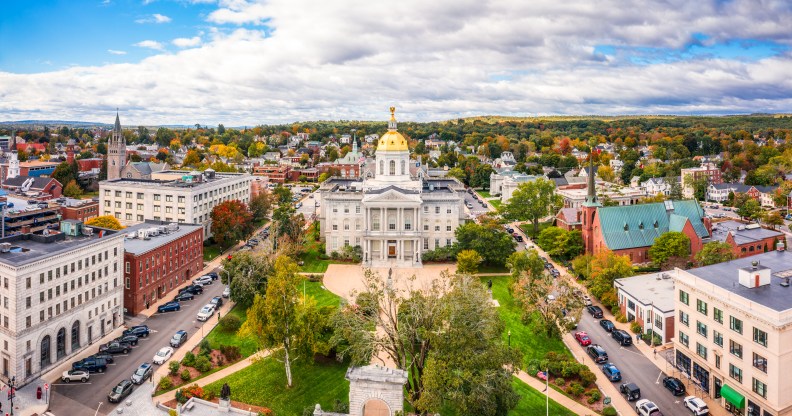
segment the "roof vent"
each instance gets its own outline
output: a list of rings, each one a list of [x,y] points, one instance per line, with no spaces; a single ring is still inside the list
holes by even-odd
[[[9,243],[0,243],[0,253],[6,253],[10,252],[11,248],[11,244]]]
[[[785,251],[785,247],[784,243],[780,240],[776,243],[776,249],[778,252],[782,252]]]

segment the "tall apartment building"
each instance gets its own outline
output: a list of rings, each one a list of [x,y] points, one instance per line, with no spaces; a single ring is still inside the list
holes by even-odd
[[[746,258],[690,270],[675,270],[675,307],[677,311],[677,335],[674,341],[676,367],[685,372],[706,393],[720,402],[727,410],[736,415],[763,416],[779,416],[792,415],[792,379],[787,375],[792,374],[792,290],[789,286],[789,280],[792,275],[792,252],[774,251]]]
[[[238,200],[249,204],[252,176],[241,173],[215,173],[211,168],[203,172],[190,172],[169,170],[152,174],[152,179],[141,179],[121,178],[100,182],[100,203],[101,215],[112,215],[126,226],[137,224],[149,219],[168,222],[202,224],[204,228],[204,239],[211,237],[211,211],[216,205],[229,200]]]
[[[706,179],[708,184],[719,184],[723,182],[722,179],[721,172],[715,164],[711,162],[706,162],[695,168],[691,168],[681,169],[681,178],[683,190],[683,196],[687,199],[694,197],[694,189],[692,183],[700,179]]]
[[[13,377],[23,386],[43,373],[63,362],[123,323],[122,305],[123,301],[120,266],[124,248],[124,233],[84,226],[81,222],[66,220],[61,223],[60,231],[50,231],[47,235],[19,234],[0,240],[0,278],[2,285],[2,304],[0,308],[0,370],[5,381]]]

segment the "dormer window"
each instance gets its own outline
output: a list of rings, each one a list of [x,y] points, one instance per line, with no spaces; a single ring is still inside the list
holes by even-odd
[[[624,226],[624,231],[629,231],[629,227],[627,223],[625,221]]]
[[[656,230],[658,227],[658,223],[656,219],[653,224],[653,226]]]
[[[642,230],[644,229],[644,226],[642,221],[640,222],[639,223],[639,229]]]

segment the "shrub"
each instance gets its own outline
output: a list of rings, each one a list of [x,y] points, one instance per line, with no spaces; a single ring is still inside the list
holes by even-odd
[[[189,381],[191,378],[191,376],[189,370],[185,369],[180,374],[181,379],[185,381]]]
[[[618,322],[622,323],[626,323],[627,322],[627,318],[620,312],[614,315],[614,319]]]
[[[237,316],[233,314],[227,314],[220,319],[219,325],[222,332],[230,333],[238,331],[241,326],[241,319]]]
[[[641,333],[643,328],[642,327],[637,321],[633,321],[630,326],[631,331],[636,334]]]
[[[178,374],[181,364],[177,361],[172,361],[170,362],[169,363],[169,374],[174,376]]]
[[[216,395],[214,391],[209,390],[205,390],[202,397],[201,398],[205,400],[210,401],[214,400],[216,397]]]
[[[199,347],[199,355],[206,356],[210,356],[212,350],[211,345],[208,339],[204,339],[200,342]]]
[[[187,399],[188,398],[194,397],[203,398],[204,396],[204,391],[201,387],[196,384],[194,384],[190,386],[183,389],[183,393]]]
[[[172,409],[171,408],[168,412],[168,415],[171,416],[178,416],[178,412],[176,410]]]
[[[356,299],[356,303],[359,307],[361,312],[366,316],[372,317],[377,313],[378,307],[376,295],[368,292],[363,292],[358,294]]]
[[[161,377],[158,384],[158,389],[161,390],[167,390],[172,388],[173,387],[173,383],[170,377]]]
[[[175,397],[178,403],[183,404],[187,401],[188,398],[186,397],[182,391],[182,389],[177,389],[175,395]]]
[[[563,386],[566,382],[564,378],[559,377],[555,379],[554,382],[557,386]]]
[[[345,402],[340,401],[339,399],[335,399],[334,401],[333,408],[332,412],[337,413],[341,413],[345,414],[349,412],[349,407],[347,403]]]
[[[571,395],[575,397],[579,397],[583,394],[585,390],[584,389],[579,383],[575,383],[573,382],[567,387],[566,392]]]
[[[220,350],[223,355],[229,362],[233,362],[241,358],[241,354],[239,346],[220,346]]]
[[[330,255],[331,259],[336,260],[339,258],[339,254],[338,251],[332,251]]]
[[[591,393],[590,398],[593,398],[595,402],[601,399],[601,393],[597,390],[592,390]]]
[[[208,358],[205,357],[207,356],[201,355],[196,360],[194,367],[199,371],[203,373],[211,370],[212,369],[212,365]]]
[[[616,416],[619,414],[618,413],[614,407],[609,405],[609,406],[604,407],[601,413],[604,416]]]
[[[195,363],[195,355],[191,352],[187,352],[181,362],[182,365],[188,367],[194,367]]]
[[[586,400],[588,404],[592,404],[598,401],[596,400],[598,399],[594,399],[593,396],[591,396]]]
[[[584,365],[579,374],[580,384],[584,387],[588,387],[596,381],[596,375],[589,369]]]

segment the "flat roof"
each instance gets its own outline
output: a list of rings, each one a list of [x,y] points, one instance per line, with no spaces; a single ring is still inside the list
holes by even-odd
[[[615,286],[644,305],[652,304],[656,308],[664,312],[674,311],[675,307],[674,300],[674,285],[673,272],[659,272],[618,279],[615,282]]]
[[[688,270],[686,272],[721,288],[744,298],[752,302],[757,303],[779,312],[792,309],[792,287],[784,287],[779,284],[782,280],[780,276],[788,273],[792,268],[792,253],[785,251],[773,251],[765,253],[694,269]],[[748,288],[739,284],[739,268],[751,267],[753,261],[758,261],[760,265],[771,269],[771,283],[757,288]]]
[[[90,227],[95,229],[93,236],[82,235],[75,237],[67,236],[62,233],[48,236],[28,234],[20,234],[5,238],[0,241],[10,243],[12,247],[12,252],[6,253],[0,253],[0,262],[16,267],[53,257],[59,254],[91,245],[110,238],[121,238],[121,234],[113,230],[104,230],[103,237],[99,236],[100,228]]]
[[[712,239],[715,240],[725,242],[730,231],[732,233],[735,242],[739,245],[757,242],[769,238],[776,238],[783,235],[781,232],[760,227],[752,228],[745,228],[745,226],[751,224],[744,224],[740,222],[732,220],[714,223],[712,227]]]
[[[135,255],[140,255],[179,239],[203,227],[202,225],[179,223],[177,231],[150,237],[148,240],[135,238],[125,238],[124,247],[124,251]],[[120,231],[127,236],[132,233],[136,233],[138,230],[151,228],[161,226],[167,226],[171,222],[152,220],[146,220],[145,222],[126,228]]]
[[[102,181],[101,185],[116,185],[120,186],[131,185],[138,185],[150,187],[156,187],[180,189],[196,189],[215,184],[222,181],[241,178],[248,179],[253,179],[252,175],[241,173],[216,173],[215,178],[211,179],[204,178],[201,182],[190,182],[192,183],[183,182],[178,176],[176,171],[162,171],[155,174],[168,174],[175,177],[173,180],[139,179],[124,178]],[[190,175],[190,171],[177,172],[183,175]]]

